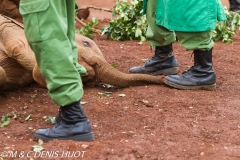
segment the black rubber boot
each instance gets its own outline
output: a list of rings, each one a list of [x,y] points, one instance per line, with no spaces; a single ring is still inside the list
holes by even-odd
[[[41,139],[45,141],[47,141],[55,139],[64,140],[85,141],[89,141],[94,140],[94,135],[92,131],[90,123],[87,117],[84,113],[83,109],[79,101],[66,106],[62,107],[57,117],[55,126],[53,128],[41,129],[37,130],[34,134],[33,137],[37,139]]]
[[[173,75],[178,73],[179,69],[177,61],[175,57],[172,52],[173,51],[172,46],[172,44],[170,44],[166,46],[156,47],[155,49],[155,53],[153,57],[149,60],[142,66],[134,67],[129,70],[129,73],[138,73],[142,74],[159,75]]]
[[[213,69],[212,68],[212,49],[208,51],[204,51],[196,50],[194,52],[194,66],[192,66],[189,70],[185,71],[180,75],[171,75],[166,77],[165,83],[170,86],[175,88],[182,89],[199,89],[214,90],[216,87],[216,75]]]
[[[240,13],[240,0],[229,0],[230,4],[230,9],[231,11]]]

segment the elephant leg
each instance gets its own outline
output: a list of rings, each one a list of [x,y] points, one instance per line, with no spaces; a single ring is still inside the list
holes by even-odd
[[[32,72],[33,77],[34,81],[38,83],[40,85],[46,88],[47,87],[46,82],[41,73],[38,66],[39,65],[35,65]]]
[[[32,77],[32,72],[27,70],[18,63],[15,59],[11,58],[8,57],[0,52],[0,91],[12,90],[29,85],[33,80]]]

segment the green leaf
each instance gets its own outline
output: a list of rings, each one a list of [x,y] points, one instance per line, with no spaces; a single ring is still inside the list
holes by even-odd
[[[51,124],[55,124],[55,117],[51,116],[48,116],[49,121],[50,119]]]
[[[138,37],[142,35],[142,32],[140,28],[137,28],[135,32],[135,37]]]
[[[10,123],[10,117],[9,119],[1,123],[0,127],[8,126]]]
[[[31,114],[29,115],[25,118],[25,121],[33,120],[31,118]]]
[[[215,30],[212,31],[212,39],[215,41],[221,40],[222,38],[222,42],[227,43],[231,43],[233,42],[232,38],[235,34],[237,29],[238,30],[240,27],[240,15],[238,13],[230,11],[227,7],[224,7],[225,15],[227,16],[227,20],[223,22],[217,22]]]
[[[16,117],[16,113],[15,115],[12,111],[11,113],[9,113],[5,115],[2,116],[1,120],[0,127],[4,127],[9,125],[10,124],[10,120],[11,118],[15,118]]]
[[[86,26],[82,27],[81,29],[77,29],[76,32],[80,34],[89,38],[92,38],[94,34],[93,35],[94,31],[93,33],[93,28],[95,28],[99,25],[99,21],[94,17],[93,16],[92,21],[89,22],[89,21],[86,22]]]
[[[125,97],[127,95],[123,94],[118,94],[119,97]]]
[[[116,68],[116,64],[112,64],[110,65],[114,68]]]
[[[111,38],[113,40],[118,40],[116,41],[125,40],[143,40],[145,39],[141,37],[145,37],[147,25],[146,16],[142,16],[142,1],[144,0],[136,0],[132,1],[129,5],[128,1],[122,0],[118,0],[115,5],[113,9],[113,14],[115,15],[116,19],[111,21],[108,25],[104,26],[103,29],[104,30],[103,35],[107,35],[107,38]]]
[[[44,147],[37,145],[33,145],[35,146],[31,146],[33,147],[33,151],[35,152],[39,152],[45,149]]]

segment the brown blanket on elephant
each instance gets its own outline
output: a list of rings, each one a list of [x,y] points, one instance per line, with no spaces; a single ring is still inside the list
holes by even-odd
[[[19,6],[20,0],[0,0],[0,14],[2,14],[12,18],[20,22],[22,22],[22,17],[20,13],[19,12],[19,8],[18,10]]]

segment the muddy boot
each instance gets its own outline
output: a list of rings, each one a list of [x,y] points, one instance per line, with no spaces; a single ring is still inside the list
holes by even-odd
[[[64,140],[85,141],[89,141],[94,140],[94,135],[92,131],[90,123],[88,119],[85,115],[82,107],[79,101],[66,106],[62,107],[59,114],[58,113],[58,118],[56,119],[56,123],[54,127],[53,128],[41,129],[37,130],[34,134],[33,137],[37,139],[41,139],[45,141],[47,141],[55,139]]]
[[[137,73],[155,75],[170,75],[177,74],[179,70],[178,64],[176,59],[172,52],[173,51],[172,46],[172,44],[169,44],[169,45],[158,47],[155,48],[155,53],[153,57],[149,60],[142,66],[134,67],[129,70],[129,73]]]
[[[230,4],[230,9],[231,11],[240,13],[240,0],[229,0]]]
[[[212,49],[208,51],[204,51],[196,50],[194,52],[194,66],[193,66],[188,70],[183,72],[182,75],[171,75],[166,77],[165,83],[170,86],[175,88],[182,89],[199,89],[214,90],[216,87],[216,75],[213,69],[212,68]]]

